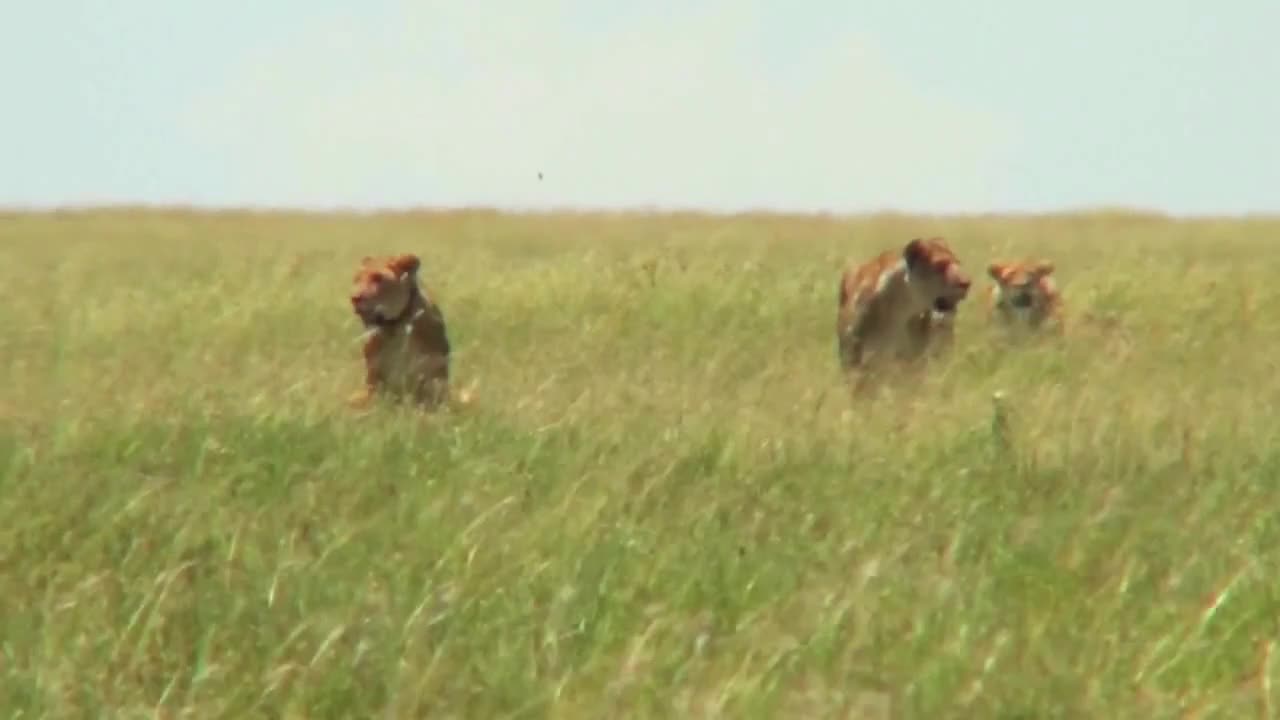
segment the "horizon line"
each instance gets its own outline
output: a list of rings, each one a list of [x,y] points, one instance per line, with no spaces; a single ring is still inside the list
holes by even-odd
[[[1280,210],[1257,210],[1230,212],[1177,212],[1146,206],[1116,204],[1085,205],[1036,210],[916,210],[891,207],[859,210],[809,209],[761,206],[757,207],[721,208],[692,205],[635,204],[629,205],[525,205],[475,204],[299,205],[259,203],[206,203],[107,201],[75,203],[0,203],[0,215],[37,215],[136,212],[206,214],[229,214],[343,216],[486,214],[521,216],[551,216],[558,215],[597,216],[620,215],[739,217],[744,216],[836,218],[894,217],[972,218],[993,217],[1022,218],[1102,215],[1114,215],[1171,220],[1280,220]]]

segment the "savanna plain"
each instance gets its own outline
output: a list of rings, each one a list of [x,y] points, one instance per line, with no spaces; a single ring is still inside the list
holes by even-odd
[[[343,215],[120,209],[0,216],[0,370],[0,707],[6,717],[431,718],[1227,718],[1280,716],[1280,312],[1280,219],[1178,219],[1124,212],[998,217],[574,214],[520,216],[478,211]],[[841,264],[928,234],[947,236],[976,285],[960,310],[955,349],[920,376],[896,378],[875,398],[851,400],[838,371],[834,325]],[[362,255],[417,252],[424,285],[443,308],[453,344],[454,388],[474,390],[470,406],[427,416],[389,405],[358,413],[343,404],[362,382],[358,324],[347,302],[350,279]],[[1027,256],[1053,259],[1069,316],[1062,339],[1015,339],[988,328],[981,301],[989,261]]]

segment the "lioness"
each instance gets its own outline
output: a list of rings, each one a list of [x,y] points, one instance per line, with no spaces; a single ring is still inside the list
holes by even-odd
[[[950,345],[953,337],[953,321],[959,303],[967,296],[971,281],[944,238],[934,238],[910,240],[901,250],[888,250],[859,266],[847,268],[841,277],[836,328],[841,367],[849,375],[877,361],[891,357],[901,360],[915,360],[930,350],[938,350]],[[861,389],[865,376],[859,371],[857,386]]]
[[[385,257],[364,257],[354,277],[354,287],[350,299],[353,310],[367,330],[363,350],[366,372],[365,389],[351,396],[350,403],[358,408],[367,405],[379,391],[398,397],[406,395],[425,408],[434,409],[448,400],[450,345],[442,312],[420,287],[418,282],[419,258],[411,253]]]
[[[1026,260],[1011,262],[992,262],[988,269],[988,274],[996,283],[987,289],[988,316],[1008,327],[1037,329],[1049,323],[1056,329],[1061,330],[1061,296],[1051,276],[1055,268],[1052,262],[1045,260],[1032,261]]]

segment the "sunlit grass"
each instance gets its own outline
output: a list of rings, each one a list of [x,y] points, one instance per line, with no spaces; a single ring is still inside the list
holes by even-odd
[[[0,709],[25,717],[547,717],[854,717],[859,703],[887,697],[898,717],[1173,717],[1179,710],[1232,719],[1280,714],[1280,584],[1279,318],[1280,220],[1176,220],[1122,213],[1033,218],[839,218],[605,215],[513,216],[474,212],[359,217],[130,211],[0,217],[0,369]],[[926,233],[947,235],[981,288],[991,259],[1026,255],[1052,258],[1071,315],[1065,340],[1013,345],[987,328],[977,294],[962,307],[956,353],[918,384],[900,384],[874,403],[851,404],[838,375],[833,321],[840,264]],[[450,325],[456,383],[476,387],[475,407],[425,418],[389,408],[361,417],[342,405],[361,380],[357,324],[344,300],[356,261],[367,253],[414,251]],[[991,396],[1004,392],[1002,425]]]

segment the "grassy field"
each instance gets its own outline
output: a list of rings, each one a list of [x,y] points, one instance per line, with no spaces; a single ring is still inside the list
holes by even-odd
[[[507,216],[484,212],[341,216],[125,210],[0,217],[0,369],[0,707],[6,717],[381,718],[872,718],[886,704],[895,718],[1231,718],[1280,716],[1280,282],[1280,220],[1174,220],[1120,213],[1013,218],[816,217],[655,215]],[[1025,255],[1051,257],[1073,321],[1064,341],[1012,345],[986,327],[979,296],[962,305],[956,352],[924,379],[855,406],[837,374],[834,316],[840,264],[923,234],[946,234],[982,290],[992,258]],[[426,418],[386,407],[360,417],[342,405],[361,380],[356,323],[346,302],[350,277],[362,254],[414,251],[450,325],[456,385],[475,387],[470,409]],[[998,419],[993,392],[1008,396]]]

